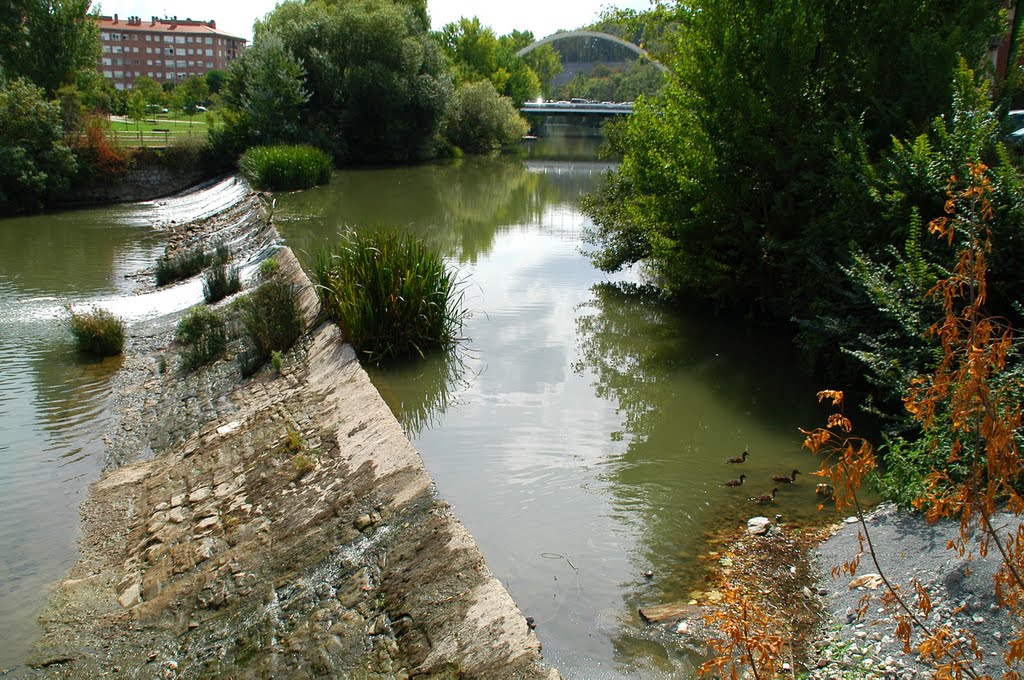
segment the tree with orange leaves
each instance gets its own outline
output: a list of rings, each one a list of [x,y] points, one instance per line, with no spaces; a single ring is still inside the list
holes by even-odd
[[[992,516],[1002,508],[1019,517],[1024,507],[1019,491],[1023,469],[1020,451],[1022,382],[1016,370],[1014,336],[1008,324],[985,313],[987,261],[992,251],[992,184],[987,166],[973,161],[964,180],[952,176],[947,189],[946,216],[931,221],[929,231],[956,249],[955,267],[927,293],[941,305],[942,317],[927,330],[927,337],[935,339],[941,351],[935,369],[914,379],[903,403],[926,435],[942,429],[941,436],[928,438],[946,465],[935,467],[927,477],[927,488],[913,503],[931,522],[950,517],[960,521],[959,538],[948,545],[963,559],[972,559],[969,537],[974,530],[980,532],[979,555],[996,549],[1002,560],[993,585],[998,602],[1024,620],[1024,528],[1002,534],[992,523]],[[868,441],[852,435],[852,425],[843,412],[843,393],[829,390],[819,393],[819,400],[830,400],[837,409],[825,427],[806,432],[805,447],[824,458],[818,474],[830,478],[838,507],[854,506],[861,524],[860,540],[885,582],[887,600],[900,608],[896,633],[909,651],[913,628],[923,633],[916,652],[933,663],[942,678],[978,677],[971,660],[981,659],[976,642],[942,623],[927,625],[931,604],[921,585],[915,585],[916,603],[912,606],[898,587],[888,581],[876,558],[857,493],[866,474],[876,467],[875,451]],[[1007,643],[1004,658],[1008,666],[1024,660],[1024,631]],[[838,570],[854,574],[859,556]],[[966,473],[949,474],[953,468]]]

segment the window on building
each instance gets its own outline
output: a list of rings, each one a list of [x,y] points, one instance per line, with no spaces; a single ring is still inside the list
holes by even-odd
[[[206,37],[205,40],[205,44],[210,45],[214,44],[213,43],[213,38],[211,37]]]
[[[108,66],[112,64],[112,62],[111,58],[103,58],[102,60],[102,64]]]
[[[167,47],[169,48],[165,48],[165,54],[170,55],[174,55],[175,51],[173,47]]]
[[[120,46],[116,46],[113,48],[113,52],[117,54],[118,54],[122,53],[122,49]]]
[[[186,61],[184,60],[177,60],[176,62],[176,66],[180,68],[185,67],[186,65]]]
[[[124,74],[124,72],[119,70],[115,70],[114,73],[114,77],[117,78],[123,78]]]
[[[205,64],[207,69],[212,69],[214,65],[213,66],[213,62],[206,62]]]
[[[163,65],[163,61],[161,60],[155,60],[155,65],[157,66],[161,66]]]
[[[130,39],[128,34],[121,34],[121,40],[122,40],[126,41]]]
[[[123,90],[126,88],[125,87],[124,83],[117,82],[119,83],[115,83],[115,88],[118,90]]]
[[[195,65],[195,61],[191,60],[188,61],[188,66],[190,67],[194,67]]]
[[[164,37],[164,42],[167,43],[173,43],[174,40],[174,36],[166,35]]]
[[[111,53],[111,46],[108,45],[104,45],[103,48],[103,52],[106,53]]]
[[[110,34],[107,32],[101,32],[101,40],[108,41],[110,38]]]
[[[108,78],[112,78],[113,74],[112,70],[104,70],[103,73],[104,77]]]
[[[185,40],[185,36],[175,36],[175,43],[178,44],[184,44]]]
[[[211,49],[206,49],[205,52],[206,56],[211,56],[212,58],[214,51]]]
[[[151,42],[152,40],[152,35],[148,34],[146,34],[145,39],[147,42]]]
[[[133,53],[139,53],[139,48],[137,47],[133,47],[132,49]]]

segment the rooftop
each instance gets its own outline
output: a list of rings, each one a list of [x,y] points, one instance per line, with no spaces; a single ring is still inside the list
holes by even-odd
[[[200,34],[231,38],[236,40],[245,41],[245,39],[216,30],[216,24],[214,20],[206,21],[187,19],[179,19],[175,16],[162,18],[154,16],[146,22],[141,17],[131,16],[122,19],[115,14],[112,16],[98,16],[98,23],[101,30],[115,30],[119,29],[142,30],[151,32]]]

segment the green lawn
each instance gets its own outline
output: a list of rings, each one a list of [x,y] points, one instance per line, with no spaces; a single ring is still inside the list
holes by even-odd
[[[137,123],[122,117],[112,117],[110,121],[110,133],[117,143],[126,146],[163,146],[180,138],[197,137],[205,139],[207,132],[206,112],[199,112],[190,119],[185,113],[159,114],[150,114]]]

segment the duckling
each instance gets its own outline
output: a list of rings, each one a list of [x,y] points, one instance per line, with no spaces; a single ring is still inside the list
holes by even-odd
[[[733,479],[729,480],[722,485],[732,487],[737,487],[742,485],[745,479],[745,474],[741,474],[738,479]]]
[[[820,483],[816,485],[815,492],[818,497],[824,500],[831,499],[834,495],[834,488],[830,485],[826,483]]]
[[[803,474],[799,470],[793,469],[791,477],[786,475],[774,475],[770,478],[775,482],[780,483],[791,483],[795,482],[796,476],[799,474]]]
[[[749,455],[748,451],[744,450],[741,456],[734,457],[727,459],[726,463],[733,464],[739,464],[745,462],[745,461]]]
[[[773,488],[770,494],[766,494],[749,497],[748,501],[761,504],[766,504],[772,502],[774,502],[776,494],[778,490],[777,488]]]

